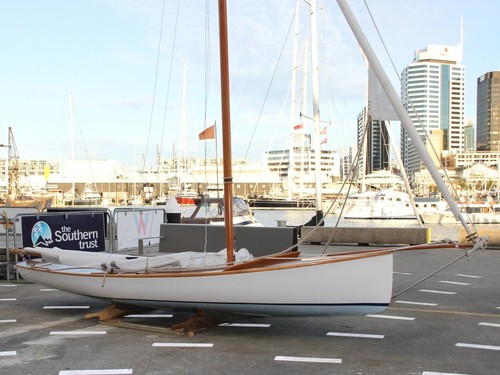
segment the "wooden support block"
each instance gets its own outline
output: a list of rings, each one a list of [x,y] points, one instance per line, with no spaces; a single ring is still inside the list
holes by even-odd
[[[204,314],[203,311],[199,311],[189,319],[187,321],[172,325],[170,328],[173,330],[181,330],[185,332],[192,332],[198,330],[205,329],[216,325],[221,323],[221,321],[215,318],[209,317]]]
[[[176,330],[166,327],[162,327],[146,325],[142,324],[125,322],[121,319],[110,319],[108,320],[100,321],[100,324],[116,327],[123,328],[139,330],[151,332],[170,334],[186,336],[191,337],[195,335],[193,331]]]
[[[194,331],[208,328],[216,325],[220,323],[220,319],[206,316],[201,310],[197,312],[190,318],[183,322],[175,324],[169,327],[160,327],[156,326],[125,322],[123,320],[123,316],[130,314],[144,311],[144,309],[137,308],[133,306],[118,307],[114,304],[113,304],[98,312],[87,314],[83,317],[86,319],[98,318],[100,324],[124,328],[178,335],[185,335],[190,337],[194,335]]]
[[[98,318],[100,320],[98,321],[103,321],[126,315],[126,314],[130,313],[130,310],[128,309],[117,308],[115,304],[113,304],[96,313],[93,313],[87,314],[83,317],[86,319]]]

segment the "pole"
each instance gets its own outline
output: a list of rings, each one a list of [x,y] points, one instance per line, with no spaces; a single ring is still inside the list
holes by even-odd
[[[233,221],[232,198],[233,194],[232,190],[233,186],[232,170],[231,139],[230,106],[229,66],[228,49],[227,12],[227,5],[225,0],[219,0],[219,31],[220,53],[221,91],[222,125],[223,157],[224,191],[224,214],[226,233],[226,242],[227,262],[234,262],[234,234]]]

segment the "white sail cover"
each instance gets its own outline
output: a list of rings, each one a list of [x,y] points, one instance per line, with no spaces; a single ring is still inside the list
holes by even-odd
[[[389,121],[400,121],[382,86],[380,82],[372,68],[368,65],[368,111],[371,116],[372,120]]]

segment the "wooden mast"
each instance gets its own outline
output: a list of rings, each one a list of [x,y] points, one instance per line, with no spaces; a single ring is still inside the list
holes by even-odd
[[[224,216],[225,222],[227,261],[234,262],[234,237],[232,199],[233,195],[231,140],[230,105],[229,67],[228,56],[228,41],[227,18],[227,7],[226,0],[218,0],[219,24],[219,38],[221,85],[222,132],[223,152],[224,195]]]

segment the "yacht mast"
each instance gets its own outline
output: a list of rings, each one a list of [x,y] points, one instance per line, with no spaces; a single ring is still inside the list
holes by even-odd
[[[289,160],[288,177],[288,198],[290,201],[293,197],[292,194],[293,190],[292,187],[295,187],[294,179],[295,171],[295,152],[294,148],[296,109],[296,85],[298,65],[297,63],[299,22],[299,13],[301,0],[297,0],[295,16],[294,35],[293,53],[292,62],[292,70],[291,93],[291,113],[290,124],[291,128],[290,139]]]
[[[73,105],[72,92],[71,87],[68,87],[68,100],[69,114],[70,136],[71,151],[72,171],[72,192],[71,203],[73,206],[76,197],[75,184],[75,175],[76,171],[75,164],[74,138],[74,130],[73,109]]]
[[[317,28],[316,0],[310,0],[310,7],[311,33],[311,48],[312,80],[313,102],[313,107],[314,139],[315,174],[316,194],[316,217],[317,223],[323,216],[321,208],[322,199],[321,196],[321,165],[320,134],[319,96],[318,51]]]
[[[222,129],[223,153],[224,199],[224,211],[226,242],[227,262],[234,262],[234,239],[233,216],[232,204],[233,190],[231,135],[230,108],[229,64],[228,51],[227,9],[227,5],[225,0],[219,0],[219,26],[220,60],[221,86]]]

